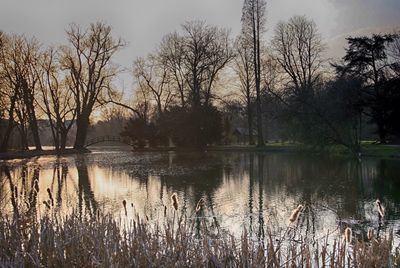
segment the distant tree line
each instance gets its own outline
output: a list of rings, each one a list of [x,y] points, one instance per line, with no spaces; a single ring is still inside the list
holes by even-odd
[[[214,144],[228,144],[234,141],[233,134],[235,127],[246,128],[247,143],[260,146],[272,139],[276,139],[318,146],[341,144],[355,153],[360,152],[361,140],[365,137],[366,129],[374,131],[380,143],[397,142],[400,136],[399,116],[400,96],[399,90],[400,74],[400,36],[395,33],[379,34],[363,37],[349,37],[345,55],[341,60],[332,61],[326,58],[326,47],[315,23],[305,16],[296,16],[277,24],[270,42],[264,40],[267,22],[265,0],[244,0],[242,14],[242,30],[234,40],[228,30],[198,21],[185,22],[179,31],[166,34],[153,52],[134,61],[132,73],[135,82],[132,101],[124,102],[123,92],[116,89],[112,82],[119,70],[112,62],[112,57],[124,44],[121,39],[113,37],[110,26],[100,23],[93,24],[86,30],[72,24],[67,31],[68,44],[44,49],[36,39],[0,33],[0,116],[1,120],[0,141],[1,151],[7,151],[13,130],[20,133],[22,148],[27,149],[31,139],[37,150],[42,148],[37,119],[48,119],[55,148],[64,150],[71,127],[76,125],[75,149],[84,149],[93,111],[100,107],[110,107],[107,117],[126,125],[120,133],[136,147],[171,145],[201,148]],[[116,106],[131,112],[129,120],[121,119],[121,111]],[[115,123],[100,121],[104,129],[107,123],[116,131]]]

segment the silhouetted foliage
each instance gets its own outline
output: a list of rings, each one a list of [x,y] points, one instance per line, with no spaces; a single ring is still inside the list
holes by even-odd
[[[159,126],[164,131],[171,137],[174,144],[180,147],[185,147],[202,148],[208,145],[217,143],[221,140],[222,126],[222,118],[221,114],[216,107],[210,106],[203,106],[197,109],[188,109],[176,106],[171,108],[168,112],[164,113],[163,117],[160,119]]]
[[[147,124],[143,119],[139,118],[132,118],[126,125],[123,132],[122,131],[121,136],[124,136],[129,138],[134,148],[143,148],[147,145],[153,143],[155,136],[156,130],[154,125],[152,124]]]
[[[343,64],[335,64],[336,72],[341,76],[346,76],[355,77],[362,80],[363,84],[361,91],[364,107],[363,111],[377,127],[377,133],[381,143],[386,143],[388,138],[389,131],[396,127],[390,126],[392,121],[390,118],[394,112],[394,108],[393,101],[398,103],[398,87],[396,88],[396,84],[398,85],[398,80],[391,67],[396,66],[396,63],[392,64],[388,64],[388,58],[387,51],[390,44],[394,42],[395,35],[378,35],[376,34],[371,37],[353,37],[347,38],[349,46],[346,50],[346,54],[343,58]]]

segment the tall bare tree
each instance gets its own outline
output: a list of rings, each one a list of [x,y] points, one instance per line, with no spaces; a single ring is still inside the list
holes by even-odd
[[[266,0],[245,0],[243,5],[242,16],[242,31],[244,35],[252,41],[253,45],[252,54],[253,52],[253,59],[254,71],[256,94],[257,127],[258,134],[257,137],[257,146],[263,146],[264,142],[262,122],[261,92],[261,47],[261,41],[264,31],[265,33],[266,17]]]
[[[58,150],[62,150],[66,148],[67,139],[68,133],[72,126],[73,125],[76,113],[76,108],[73,102],[73,91],[69,88],[70,85],[67,80],[62,78],[63,73],[58,62],[58,51],[53,48],[50,48],[44,52],[40,64],[40,69],[38,70],[39,82],[39,86],[41,94],[40,98],[38,101],[39,105],[45,113],[48,118],[53,138],[55,148]]]
[[[121,39],[116,39],[112,36],[111,27],[99,22],[90,25],[89,29],[83,31],[80,27],[73,25],[67,30],[67,34],[70,45],[69,47],[64,47],[62,65],[68,72],[68,80],[71,84],[70,90],[72,90],[76,107],[76,122],[77,130],[75,139],[74,148],[80,150],[84,148],[89,124],[89,119],[93,111],[99,103],[99,99],[109,90],[112,79],[116,74],[116,69],[111,64],[111,57],[124,45]]]
[[[184,35],[184,65],[186,69],[186,78],[190,91],[190,95],[192,106],[195,109],[203,104],[208,105],[213,96],[212,90],[218,74],[234,56],[233,52],[230,46],[229,37],[229,32],[224,29],[220,29],[214,26],[209,26],[200,21],[192,21],[183,25]]]
[[[242,35],[238,37],[235,45],[236,51],[236,55],[234,64],[234,68],[239,80],[240,86],[240,94],[243,98],[246,106],[246,112],[247,116],[248,128],[249,144],[252,145],[254,144],[253,129],[253,110],[252,105],[254,98],[254,92],[255,94],[254,85],[255,84],[254,77],[254,71],[252,62],[253,58],[252,49],[252,44]]]
[[[168,34],[164,37],[158,50],[157,55],[159,63],[165,67],[168,71],[170,86],[175,89],[176,93],[175,95],[179,96],[179,102],[181,107],[184,108],[187,104],[187,85],[185,77],[184,58],[184,42],[183,37],[178,34],[179,33],[173,32],[175,33]]]
[[[213,90],[216,81],[221,70],[225,67],[227,63],[233,59],[234,54],[230,44],[229,31],[213,26],[206,25],[204,21],[191,21],[182,25],[182,33],[175,33],[168,35],[164,38],[160,48],[160,55],[161,63],[165,65],[173,77],[176,84],[177,84],[180,97],[181,107],[188,106],[187,102],[194,110],[202,105],[208,105],[214,97]]]
[[[19,118],[27,118],[35,146],[37,151],[42,149],[39,134],[39,130],[36,112],[36,101],[38,78],[36,71],[38,67],[38,63],[40,56],[39,43],[34,39],[29,40],[23,36],[11,36],[1,50],[2,75],[5,80],[8,88],[10,100],[9,121],[9,125],[7,133],[11,130],[15,106],[15,104],[18,100],[20,111]],[[23,133],[26,135],[27,131]]]
[[[323,54],[325,50],[325,46],[322,42],[321,36],[318,32],[315,22],[303,16],[294,16],[286,22],[281,22],[277,25],[272,42],[272,44],[276,58],[287,77],[288,83],[288,88],[293,89],[295,94],[313,94],[313,90],[316,83],[319,82],[323,72],[323,63],[324,61]]]
[[[158,117],[166,110],[173,100],[174,94],[171,88],[169,71],[167,66],[159,63],[154,55],[150,54],[146,59],[142,58],[137,59],[134,63],[134,68],[133,73],[136,81],[141,90],[148,90],[151,96],[151,99],[154,103],[156,107],[156,113]]]

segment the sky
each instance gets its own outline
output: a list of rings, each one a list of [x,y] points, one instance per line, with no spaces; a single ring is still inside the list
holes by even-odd
[[[102,21],[112,25],[115,36],[121,37],[127,44],[125,48],[116,55],[114,61],[127,70],[131,67],[134,59],[145,55],[154,50],[165,34],[179,29],[181,24],[190,20],[203,20],[210,24],[231,29],[232,37],[236,36],[240,30],[240,23],[243,0],[115,0],[111,1],[101,0],[0,0],[0,30],[9,33],[24,34],[29,37],[34,36],[45,45],[57,45],[66,43],[65,30],[70,23],[76,23],[86,28],[91,22]],[[358,34],[368,34],[372,32],[384,32],[400,26],[400,0],[268,0],[267,5],[268,30],[265,36],[266,42],[270,39],[276,24],[282,20],[286,20],[294,15],[305,15],[315,21],[319,30],[328,46],[327,56],[332,57],[340,57],[344,53],[345,37]],[[131,87],[127,72],[119,76],[117,83],[124,87]]]

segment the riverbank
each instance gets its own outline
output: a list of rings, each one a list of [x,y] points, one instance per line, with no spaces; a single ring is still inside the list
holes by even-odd
[[[202,150],[207,151],[213,151],[252,152],[268,152],[291,153],[297,153],[317,155],[338,156],[348,156],[352,157],[352,153],[346,148],[340,145],[332,145],[321,148],[318,148],[295,143],[268,143],[261,147],[253,145],[229,145],[211,146]],[[38,151],[34,150],[26,151],[13,151],[4,153],[0,153],[0,160],[24,159],[33,157],[49,155],[66,155],[86,153],[90,153],[90,149],[78,150],[71,148],[60,151],[54,150],[46,150]],[[388,158],[396,158],[400,159],[400,145],[384,145],[368,142],[364,142],[362,145],[361,157]],[[135,152],[167,152],[171,151],[180,152],[189,152],[196,149],[190,148],[160,147],[158,148],[145,148],[132,150]]]
[[[268,152],[291,153],[332,156],[344,156],[353,157],[352,151],[341,145],[333,145],[322,147],[313,147],[295,143],[268,143],[261,147],[248,145],[237,145],[217,146],[207,147],[205,151],[222,151],[245,152]],[[361,150],[361,157],[388,158],[396,158],[400,159],[400,145],[386,145],[376,144],[369,142],[363,142]],[[145,150],[148,151],[155,151],[156,149]],[[175,151],[170,148],[165,150]]]
[[[59,151],[55,150],[41,150],[17,151],[13,151],[2,153],[0,153],[0,160],[23,159],[41,156],[52,155],[70,155],[72,154],[87,153],[91,151],[87,149],[82,150],[78,150],[71,148],[69,148],[64,150]]]

